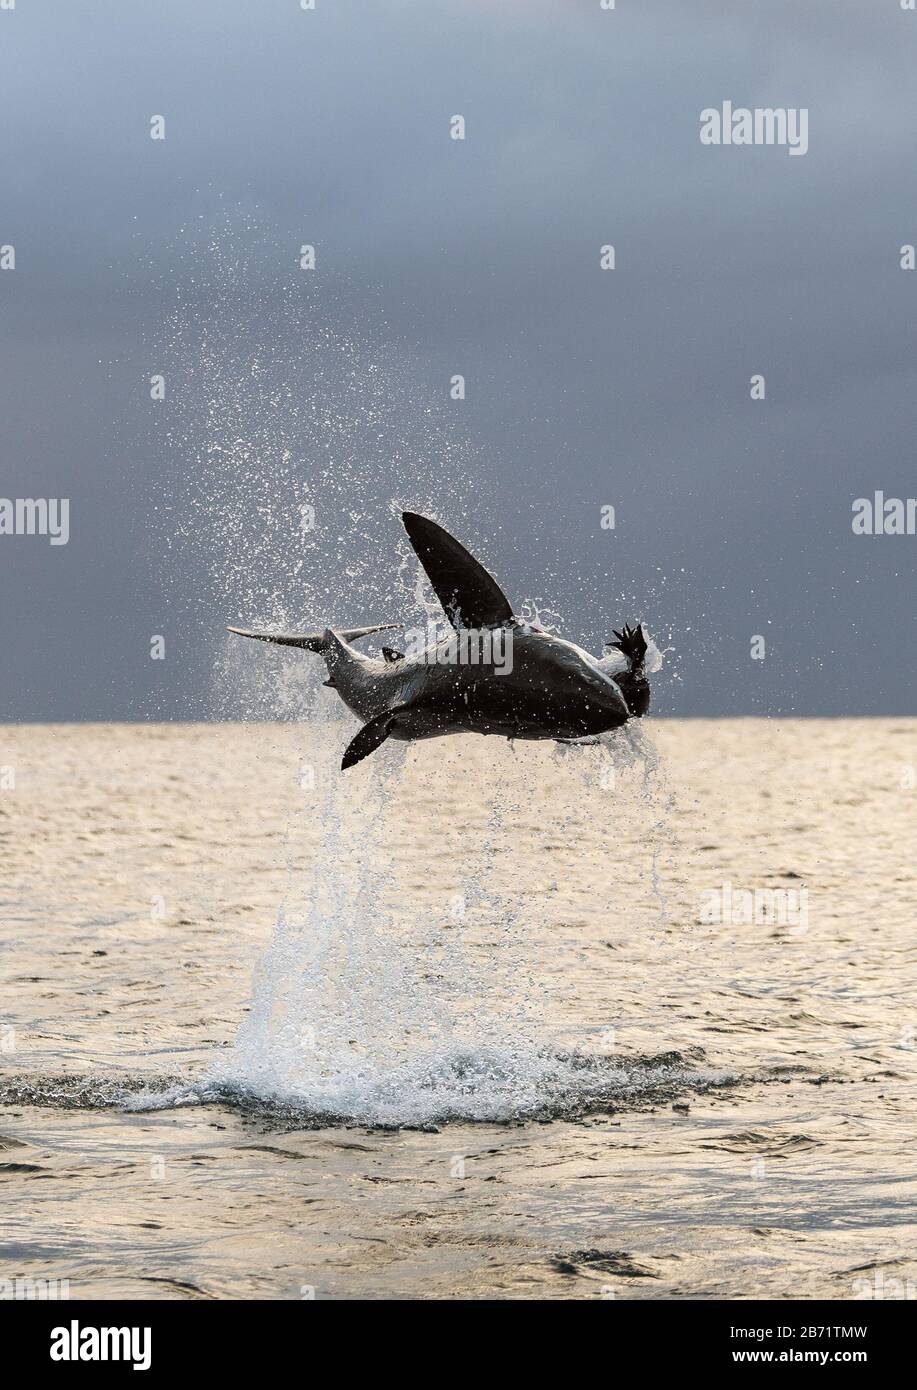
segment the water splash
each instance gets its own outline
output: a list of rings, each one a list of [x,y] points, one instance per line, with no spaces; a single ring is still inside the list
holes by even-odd
[[[525,957],[528,943],[518,901],[500,866],[507,808],[495,788],[487,829],[468,849],[459,891],[436,913],[412,902],[394,875],[387,849],[398,832],[404,748],[385,747],[369,777],[348,780],[338,774],[336,746],[324,750],[316,778],[325,791],[308,813],[322,828],[307,871],[296,853],[289,857],[289,900],[282,905],[272,942],[255,974],[252,1009],[229,1053],[220,1057],[209,1079],[220,1088],[299,1107],[303,1111],[377,1123],[414,1123],[452,1112],[466,1115],[507,1113],[512,1096],[529,1109],[546,1062],[537,1024],[545,999]],[[421,872],[438,873],[438,864],[421,864]]]
[[[193,631],[195,648],[212,654],[217,667],[209,712],[218,717],[301,717],[295,695],[271,709],[272,693],[249,660],[221,647],[217,638],[224,623],[309,628],[400,618],[405,605],[398,567],[410,549],[394,519],[394,496],[430,513],[459,514],[482,485],[483,462],[448,411],[422,357],[393,342],[383,316],[361,295],[353,307],[353,331],[344,328],[351,288],[341,276],[305,274],[283,256],[255,216],[237,214],[196,241],[174,247],[172,281],[161,287],[171,305],[149,350],[167,382],[167,396],[155,414],[156,448],[167,470],[147,499],[164,565],[158,566],[175,619]],[[273,676],[281,667],[261,664]]]
[[[119,1110],[146,1113],[215,1105],[232,1109],[270,1128],[316,1129],[331,1126],[432,1129],[451,1122],[508,1124],[566,1119],[644,1109],[729,1086],[750,1078],[708,1067],[699,1048],[624,1060],[582,1052],[539,1051],[531,1054],[517,1047],[435,1050],[406,1059],[400,1064],[376,1075],[351,1070],[316,1081],[301,1075],[293,1085],[272,1090],[229,1074],[193,1082],[177,1077],[70,1075],[43,1077],[0,1076],[0,1102],[6,1107],[52,1107],[59,1110]],[[756,1081],[777,1079],[762,1073]]]
[[[431,910],[393,870],[388,850],[399,834],[406,750],[391,741],[374,757],[370,773],[343,779],[338,772],[339,739],[331,737],[303,752],[301,805],[286,834],[287,889],[271,943],[256,971],[250,1014],[205,1083],[215,1095],[256,1096],[306,1112],[383,1123],[433,1122],[437,1117],[504,1118],[556,1110],[642,1089],[645,1068],[560,1047],[546,1035],[547,987],[532,964],[541,924],[522,903],[512,871],[512,830],[521,808],[508,800],[496,770],[487,825],[467,830],[453,908]],[[160,352],[172,388],[163,443],[185,462],[171,505],[163,512],[176,604],[190,620],[213,631],[215,610],[226,620],[285,628],[440,616],[438,608],[402,538],[387,577],[380,561],[379,527],[398,507],[392,495],[445,520],[470,511],[478,489],[476,454],[432,405],[415,364],[391,348],[382,320],[363,317],[351,336],[331,327],[313,280],[295,271],[266,275],[272,255],[249,220],[241,233],[230,223],[192,254],[206,259],[176,303]],[[336,697],[322,687],[322,661],[224,639],[214,657],[213,713],[251,719],[292,719],[314,724],[341,715]],[[612,743],[616,766],[651,765],[639,734],[630,728]],[[557,616],[531,600],[523,610],[552,627]],[[427,882],[444,871],[435,858],[420,869]],[[461,786],[442,790],[461,805]]]
[[[152,1098],[142,1104],[151,1107],[216,1100],[268,1118],[282,1117],[297,1125],[354,1124],[385,1127],[428,1128],[454,1122],[505,1123],[581,1118],[589,1114],[639,1109],[734,1083],[736,1077],[704,1067],[702,1056],[687,1057],[676,1052],[626,1060],[579,1052],[566,1053],[546,1048],[531,1050],[518,1041],[507,1041],[501,1046],[477,1043],[469,1049],[454,1045],[404,1057],[383,1069],[351,1068],[321,1077],[298,1076],[295,1085],[266,1090],[231,1076],[200,1091]]]

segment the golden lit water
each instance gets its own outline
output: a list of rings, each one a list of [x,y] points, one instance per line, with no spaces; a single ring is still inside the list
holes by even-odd
[[[893,1297],[917,1293],[915,859],[917,721],[652,721],[632,745],[567,751],[467,737],[385,750],[342,778],[337,769],[346,725],[5,726],[0,734],[0,850],[3,988],[0,1003],[0,1278],[68,1279],[71,1296],[186,1297]]]

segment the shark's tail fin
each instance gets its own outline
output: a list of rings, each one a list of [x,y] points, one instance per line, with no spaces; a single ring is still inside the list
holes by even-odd
[[[299,633],[276,633],[248,630],[230,626],[227,630],[236,634],[262,641],[309,650],[318,653],[324,653],[334,646],[335,638],[328,628],[321,632]],[[340,631],[339,636],[348,643],[380,631],[393,630],[400,627],[400,624],[381,624]]]
[[[625,624],[620,632],[614,630],[614,637],[619,640],[605,644],[611,648],[621,651],[631,664],[633,668],[641,668],[644,662],[648,646],[641,622],[631,627]]]

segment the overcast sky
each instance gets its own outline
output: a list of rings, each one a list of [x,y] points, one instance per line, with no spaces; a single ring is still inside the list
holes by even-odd
[[[237,711],[225,693],[226,621],[416,621],[396,504],[432,510],[492,567],[513,600],[532,599],[558,616],[565,634],[596,649],[621,621],[643,618],[671,656],[654,689],[657,712],[673,714],[914,714],[916,536],[854,536],[854,498],[915,496],[917,272],[900,269],[900,247],[917,241],[917,19],[894,0],[762,0],[758,3],[567,0],[318,0],[312,12],[289,0],[19,0],[0,14],[0,246],[15,246],[15,268],[0,271],[0,497],[69,497],[70,543],[55,547],[39,536],[0,536],[2,719],[196,718]],[[807,109],[809,149],[702,145],[699,113],[729,100],[736,106]],[[252,645],[238,661],[307,661]],[[315,505],[316,530],[301,535],[299,506]],[[615,246],[615,270],[600,269],[600,247]],[[315,270],[298,265],[304,244],[316,246]],[[464,375],[466,399],[449,399],[453,375]],[[150,377],[165,377],[165,400],[151,400]],[[454,115],[465,117],[465,140],[449,138]],[[165,636],[165,660],[149,656],[155,634]],[[765,399],[751,399],[753,375],[765,376]],[[601,528],[602,506],[615,507],[615,530]],[[766,637],[765,660],[750,657],[755,635]],[[165,140],[149,137],[155,115],[165,118]]]

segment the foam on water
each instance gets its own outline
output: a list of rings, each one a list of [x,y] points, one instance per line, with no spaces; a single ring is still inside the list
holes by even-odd
[[[144,1107],[215,1100],[313,1125],[334,1124],[423,1128],[450,1122],[502,1123],[579,1118],[587,1114],[639,1108],[727,1084],[732,1078],[704,1067],[702,1058],[673,1053],[625,1060],[586,1053],[563,1053],[507,1038],[502,1045],[477,1043],[468,1050],[457,1045],[435,1048],[380,1065],[347,1065],[342,1069],[281,1076],[276,1083],[268,1077],[245,1075],[234,1078],[230,1067],[221,1081],[144,1100]]]
[[[349,1066],[340,1073],[285,1075],[275,1087],[265,1077],[233,1076],[233,1067],[195,1082],[175,1076],[118,1075],[0,1076],[0,1102],[5,1108],[26,1106],[78,1110],[118,1109],[141,1113],[221,1105],[271,1126],[286,1125],[306,1129],[339,1126],[428,1129],[452,1122],[505,1124],[566,1119],[643,1109],[729,1085],[741,1079],[734,1074],[709,1069],[698,1049],[625,1059],[578,1052],[530,1051],[509,1040],[504,1046],[432,1051],[403,1059],[401,1064],[372,1071]]]

